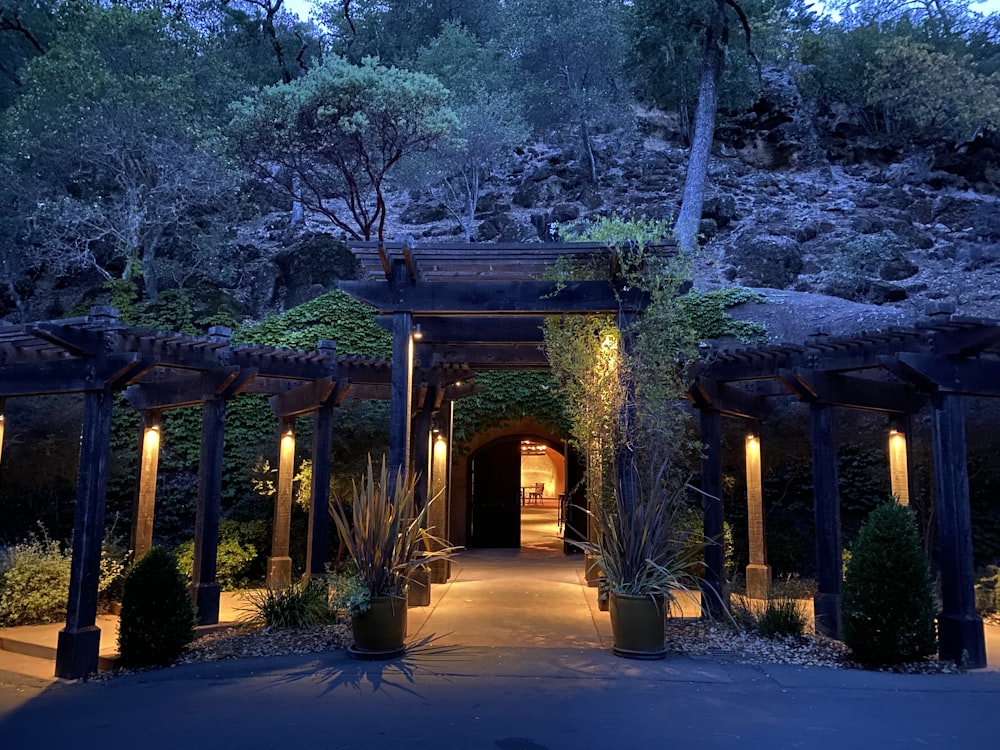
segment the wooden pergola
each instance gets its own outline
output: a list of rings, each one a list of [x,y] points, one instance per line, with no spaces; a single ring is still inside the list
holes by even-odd
[[[463,364],[474,371],[547,369],[549,365],[542,347],[544,318],[551,315],[614,314],[622,327],[646,307],[648,295],[625,285],[619,273],[620,256],[602,243],[487,244],[358,242],[350,245],[367,280],[341,282],[340,289],[378,309],[381,324],[392,332],[393,338],[389,464],[393,471],[406,466],[410,451],[411,435],[410,368]],[[559,262],[593,269],[600,279],[563,282],[550,280]],[[429,414],[418,422],[417,446],[425,445]],[[414,466],[423,467],[423,460],[418,455]]]
[[[326,560],[332,420],[332,410],[346,398],[385,399],[391,395],[392,375],[388,360],[337,355],[334,342],[321,342],[314,352],[251,345],[231,346],[229,328],[214,327],[207,336],[194,336],[123,326],[114,308],[95,307],[87,317],[0,326],[0,398],[83,393],[84,411],[75,515],[67,622],[57,641],[56,676],[78,678],[97,669],[100,637],[96,622],[100,554],[103,537],[114,393],[119,392],[142,414],[140,477],[133,516],[132,553],[139,558],[151,546],[161,417],[165,410],[190,406],[202,407],[202,422],[192,590],[200,624],[218,623],[219,597],[216,568],[227,400],[243,393],[267,394],[279,421],[281,446],[272,549],[268,569],[269,584],[278,585],[290,581],[289,533],[294,450],[294,417],[314,414],[313,471],[306,567],[309,574],[323,574]],[[413,369],[414,403],[423,404],[429,391],[440,401],[469,393],[472,373],[464,364],[439,363]],[[5,425],[0,410],[0,440]]]
[[[804,344],[779,345],[709,353],[697,368],[688,396],[699,412],[704,452],[701,488],[713,499],[705,504],[705,534],[721,540],[723,526],[722,491],[721,417],[744,419],[749,425],[746,453],[750,558],[747,574],[748,593],[760,596],[767,592],[770,574],[766,563],[760,467],[759,423],[768,418],[775,398],[796,398],[810,406],[818,592],[814,600],[817,632],[840,638],[842,559],[836,444],[832,411],[836,407],[882,412],[888,416],[890,471],[893,494],[902,502],[909,502],[910,417],[925,405],[930,404],[934,463],[934,497],[939,536],[943,610],[938,618],[940,657],[955,660],[965,658],[971,668],[986,665],[983,623],[975,611],[973,559],[963,396],[1000,397],[1000,321],[947,317],[932,319],[914,327],[843,337],[814,336]],[[710,584],[721,589],[724,567],[722,546],[708,549],[706,564]]]

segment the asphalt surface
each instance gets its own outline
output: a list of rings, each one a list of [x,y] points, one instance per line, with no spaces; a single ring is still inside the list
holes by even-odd
[[[0,672],[0,750],[108,747],[121,744],[146,750],[309,748],[477,750],[613,750],[617,748],[794,748],[863,750],[867,748],[992,748],[1000,743],[1000,670],[953,675],[903,675],[782,665],[751,666],[675,657],[657,662],[630,661],[611,656],[608,614],[596,611],[596,590],[586,587],[578,560],[554,552],[549,520],[540,513],[534,537],[525,525],[522,550],[474,552],[460,557],[452,582],[432,588],[432,606],[410,610],[410,647],[405,657],[385,663],[354,662],[343,652],[263,658],[183,666],[97,681],[57,682]]]
[[[93,682],[61,683],[26,689],[14,702],[5,698],[0,726],[0,746],[7,750],[128,744],[150,750],[185,748],[406,748],[527,750],[632,747],[767,748],[994,748],[1000,735],[1000,672],[983,672],[958,675],[903,675],[771,665],[759,667],[680,658],[656,662],[625,661],[598,649],[451,647],[419,644],[399,660],[383,663],[353,662],[343,652],[192,665]]]

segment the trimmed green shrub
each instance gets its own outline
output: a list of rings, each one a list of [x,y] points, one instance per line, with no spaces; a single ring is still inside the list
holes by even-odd
[[[0,626],[12,626],[56,622],[66,618],[70,577],[71,557],[69,551],[64,551],[58,541],[50,539],[45,535],[39,538],[33,535],[26,541],[0,550]]]
[[[172,662],[195,637],[195,610],[183,577],[178,569],[176,559],[172,553],[162,548],[154,547],[132,567],[125,579],[119,627],[118,642],[122,666],[137,667],[160,665]]]
[[[926,657],[936,650],[935,617],[928,565],[921,546],[915,519],[909,508],[890,502],[874,509],[859,531],[845,577],[842,604],[844,640],[858,661],[866,665],[894,664]]]
[[[247,592],[245,596],[251,614],[250,621],[271,628],[307,628],[331,622],[336,619],[336,613],[330,607],[328,586],[325,581],[310,579],[304,583],[295,583],[285,588],[277,589],[264,589]]]

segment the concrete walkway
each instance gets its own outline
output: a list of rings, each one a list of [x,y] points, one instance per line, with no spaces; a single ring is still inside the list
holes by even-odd
[[[431,607],[410,610],[410,649],[403,658],[383,663],[356,662],[339,652],[192,665],[97,681],[66,683],[0,674],[0,747],[10,750],[136,742],[148,750],[229,746],[253,748],[399,748],[543,750],[615,747],[625,743],[639,747],[759,748],[991,747],[1000,733],[1000,671],[987,670],[961,675],[915,676],[775,665],[757,666],[723,664],[707,659],[670,658],[660,662],[631,662],[610,655],[608,614],[596,610],[596,592],[581,584],[579,557],[562,557],[547,531],[534,536],[526,529],[521,550],[470,551],[457,560],[452,582],[434,587]]]

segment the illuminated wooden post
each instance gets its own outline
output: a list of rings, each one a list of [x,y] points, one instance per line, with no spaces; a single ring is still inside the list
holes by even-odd
[[[909,505],[910,500],[909,487],[909,446],[910,420],[908,416],[902,416],[891,419],[890,424],[888,447],[891,490],[892,494],[901,505]]]
[[[5,399],[0,397],[0,459],[2,459],[2,454],[4,437],[5,427]]]
[[[451,453],[452,401],[444,401],[439,409],[436,419],[436,426],[433,431],[433,442],[431,456],[430,504],[428,510],[428,525],[434,534],[444,537],[448,536],[450,503],[449,492],[449,477]],[[431,583],[446,583],[450,575],[450,560],[438,560],[431,564]]]
[[[287,587],[291,582],[291,559],[289,554],[290,540],[290,528],[295,451],[294,417],[283,417],[280,421],[280,429],[279,458],[271,553],[269,558],[266,583],[269,588],[275,589]]]
[[[771,580],[771,570],[766,560],[765,516],[763,502],[760,439],[759,431],[747,435],[745,443],[749,552],[749,563],[746,569],[747,596],[757,599],[765,599],[769,597]]]
[[[141,432],[141,446],[139,480],[133,506],[131,545],[133,562],[140,559],[151,549],[155,510],[156,490],[162,421],[162,414],[157,408],[142,411]]]

